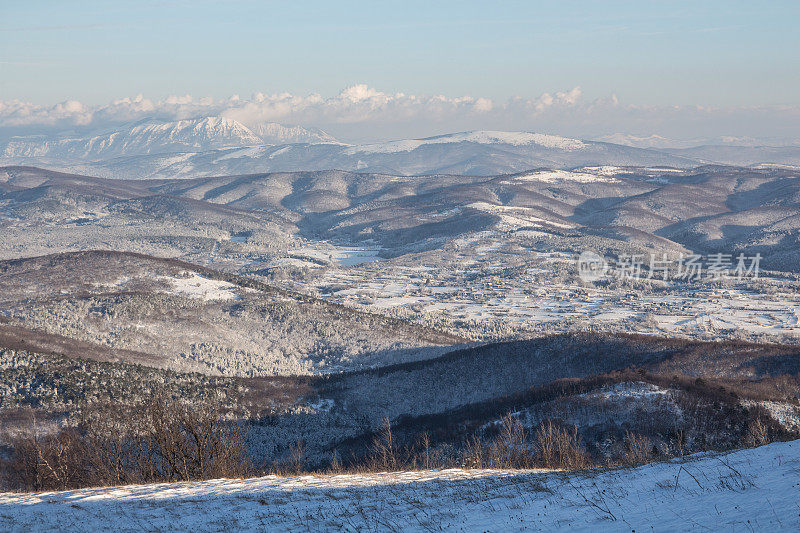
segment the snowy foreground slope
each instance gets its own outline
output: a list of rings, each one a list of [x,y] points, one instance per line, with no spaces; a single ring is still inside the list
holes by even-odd
[[[232,480],[135,486],[21,495],[0,494],[0,530],[23,531],[66,530],[178,531],[323,530],[437,530],[502,531],[527,529],[672,531],[706,529],[727,530],[800,531],[800,440],[725,454],[703,454],[679,461],[652,464],[633,469],[614,469],[584,473],[481,471],[456,470],[362,475],[267,477],[242,481]]]

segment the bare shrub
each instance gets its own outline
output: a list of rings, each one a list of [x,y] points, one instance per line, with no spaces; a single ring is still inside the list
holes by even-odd
[[[686,452],[686,433],[684,429],[676,430],[675,439],[675,446],[677,455],[680,457],[684,456]]]
[[[623,460],[626,464],[633,465],[637,465],[644,464],[650,461],[652,457],[652,444],[650,440],[647,436],[627,431],[625,438],[626,451]]]
[[[571,430],[560,426],[549,420],[540,425],[535,436],[535,445],[538,455],[538,462],[543,466],[549,468],[574,469],[587,468],[590,464],[590,459],[583,446],[577,432],[577,427],[573,426]]]
[[[299,440],[297,442],[290,446],[290,461],[289,465],[292,473],[298,474],[303,471],[306,463],[306,456],[305,445],[303,441]]]
[[[484,468],[486,452],[482,442],[478,436],[473,435],[467,439],[462,452],[462,466],[466,468],[480,469]]]
[[[367,462],[367,467],[374,471],[396,471],[400,463],[398,450],[395,444],[390,421],[384,418],[383,428],[380,434],[373,440],[372,453]]]
[[[414,463],[419,465],[423,470],[429,470],[435,467],[439,462],[438,454],[431,449],[431,445],[430,436],[427,432],[423,432],[419,437],[417,441],[417,452],[414,459]]]
[[[329,473],[334,474],[339,474],[343,472],[343,467],[338,453],[335,449],[331,456],[330,464],[328,470]]]
[[[143,467],[145,476],[169,480],[209,479],[216,477],[237,477],[249,471],[249,462],[246,456],[243,432],[239,426],[225,424],[220,413],[214,411],[209,405],[205,404],[190,407],[183,403],[158,398],[146,406],[139,428],[134,427],[132,438],[139,436],[140,445],[136,457],[144,461]]]
[[[84,461],[86,448],[79,435],[74,429],[60,431],[56,435],[36,436],[17,441],[14,446],[14,458],[6,465],[4,481],[12,486],[32,490],[64,490],[81,486],[91,479],[91,473]]]
[[[147,403],[125,408],[108,406],[89,412],[78,428],[63,429],[55,435],[45,437],[33,436],[14,443],[14,453],[9,465],[9,486],[25,490],[59,490],[97,485],[195,480],[223,477],[241,477],[252,472],[251,462],[245,451],[243,431],[236,425],[226,424],[220,414],[207,405],[190,406],[158,396]]]
[[[507,415],[501,420],[499,434],[488,449],[489,461],[489,466],[493,468],[529,468],[533,466],[533,458],[528,443],[528,433],[518,418]]]
[[[764,445],[770,442],[768,427],[760,416],[757,416],[749,421],[746,435],[745,436],[745,442],[747,445],[756,447]]]

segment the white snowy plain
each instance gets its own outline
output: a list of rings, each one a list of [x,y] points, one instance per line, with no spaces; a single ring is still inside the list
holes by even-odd
[[[454,470],[375,474],[278,477],[117,487],[30,494],[0,494],[0,531],[242,531],[287,530],[339,531],[343,530],[468,531],[562,530],[579,531],[681,531],[695,530],[800,531],[800,440],[721,454],[700,454],[683,459],[631,468],[617,468],[582,472]]]

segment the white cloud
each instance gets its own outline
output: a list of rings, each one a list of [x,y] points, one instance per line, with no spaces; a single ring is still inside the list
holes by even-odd
[[[92,119],[92,110],[78,101],[69,100],[50,106],[41,106],[16,100],[4,102],[0,101],[0,126],[52,125],[63,122],[75,125],[88,125]]]
[[[362,83],[345,88],[335,96],[255,93],[247,99],[237,95],[222,99],[181,94],[154,101],[141,95],[117,99],[105,105],[89,106],[72,100],[46,106],[17,101],[0,102],[0,129],[17,133],[32,131],[53,131],[76,128],[102,128],[144,119],[174,120],[209,115],[223,115],[251,126],[261,122],[278,122],[323,128],[343,140],[362,141],[424,136],[475,129],[520,130],[559,134],[584,138],[596,138],[621,133],[643,137],[655,135],[680,139],[723,136],[740,137],[800,138],[800,108],[788,106],[725,108],[694,106],[639,106],[622,104],[614,94],[604,98],[585,100],[579,87],[530,97],[516,97],[503,101],[483,97],[405,94],[383,92]]]
[[[360,83],[344,89],[336,96],[324,98],[318,94],[300,96],[287,93],[269,94],[257,93],[245,101],[237,95],[227,99],[196,98],[191,95],[171,96],[155,102],[140,95],[118,99],[104,106],[88,107],[76,101],[69,101],[51,106],[42,106],[16,101],[0,103],[0,126],[51,125],[84,125],[95,123],[102,125],[112,122],[122,122],[152,117],[174,119],[211,114],[221,114],[248,124],[266,121],[278,121],[338,123],[403,120],[434,116],[443,119],[458,113],[479,113],[501,112],[513,103],[500,104],[488,98],[465,96],[458,97],[415,95],[382,92]],[[526,101],[530,110],[539,111],[553,105],[574,106],[580,97],[580,88],[575,88],[554,97],[546,94]]]

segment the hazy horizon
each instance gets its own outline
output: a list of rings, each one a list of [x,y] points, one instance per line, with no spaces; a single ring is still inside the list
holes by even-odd
[[[78,128],[104,128],[145,118],[176,119],[220,114],[248,125],[266,121],[322,128],[346,143],[427,136],[476,129],[527,131],[595,139],[618,135],[641,137],[659,136],[683,144],[731,137],[748,143],[793,144],[800,138],[800,40],[793,26],[800,13],[796,2],[775,2],[756,6],[745,2],[665,3],[617,2],[507,3],[489,9],[479,2],[406,3],[400,8],[355,2],[315,5],[242,1],[164,2],[71,5],[47,1],[4,5],[0,10],[0,134],[50,133]]]

